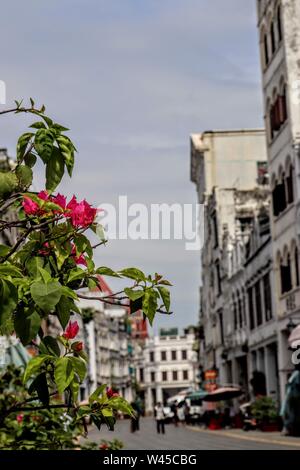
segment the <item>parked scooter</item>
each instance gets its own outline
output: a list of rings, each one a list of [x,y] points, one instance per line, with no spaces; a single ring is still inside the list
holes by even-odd
[[[256,419],[252,416],[251,409],[251,401],[240,406],[240,409],[243,416],[243,430],[246,431],[256,430],[257,428],[257,423]]]

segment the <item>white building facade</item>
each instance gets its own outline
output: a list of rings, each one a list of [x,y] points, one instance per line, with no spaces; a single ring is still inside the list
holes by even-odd
[[[290,319],[297,325],[300,321],[300,287],[299,264],[300,208],[300,75],[300,0],[259,0],[257,5],[261,60],[265,121],[267,136],[268,162],[272,194],[271,227],[275,276],[275,306],[278,318],[279,359],[280,383],[281,399],[284,395],[286,383],[293,369],[287,340],[290,332],[286,327]]]
[[[197,374],[198,368],[197,357],[197,353],[194,349],[195,341],[195,334],[188,333],[183,335],[165,336],[157,336],[146,340],[145,347],[143,353],[143,367],[138,370],[138,381],[141,387],[145,392],[145,410],[148,414],[152,412],[157,402],[166,403],[168,398],[175,395],[179,392],[188,389],[195,389],[197,385]]]

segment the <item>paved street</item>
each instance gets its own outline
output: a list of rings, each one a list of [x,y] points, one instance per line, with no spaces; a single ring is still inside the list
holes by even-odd
[[[238,430],[210,431],[189,427],[190,428],[180,427],[176,428],[171,424],[166,426],[166,433],[164,436],[156,434],[155,421],[151,418],[145,418],[141,420],[141,427],[140,431],[134,434],[130,433],[130,425],[129,420],[119,421],[116,426],[115,432],[110,432],[103,426],[100,432],[93,428],[89,433],[89,440],[98,441],[102,439],[107,439],[111,440],[114,438],[120,439],[125,445],[125,449],[130,450],[135,450],[139,449],[148,450],[224,450],[300,450],[300,439],[284,437],[277,433],[245,432]]]

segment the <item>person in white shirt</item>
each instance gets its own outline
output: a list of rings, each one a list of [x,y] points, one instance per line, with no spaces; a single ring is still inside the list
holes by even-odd
[[[154,412],[156,421],[157,429],[157,433],[160,434],[160,433],[165,434],[165,415],[163,405],[159,401],[155,407]]]

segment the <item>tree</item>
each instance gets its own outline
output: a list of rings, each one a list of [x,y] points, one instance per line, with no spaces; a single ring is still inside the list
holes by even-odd
[[[45,106],[37,109],[32,98],[30,107],[24,107],[21,102],[16,102],[16,106],[0,113],[31,114],[38,118],[18,140],[16,155],[16,166],[8,171],[0,171],[0,234],[5,230],[18,229],[18,237],[13,246],[0,245],[0,333],[9,335],[14,332],[23,344],[35,346],[38,353],[28,364],[22,379],[32,397],[2,409],[0,419],[4,419],[11,413],[23,413],[55,409],[65,409],[81,422],[89,415],[99,429],[103,422],[113,429],[116,411],[121,411],[132,416],[133,410],[125,400],[102,384],[90,397],[88,406],[78,406],[79,387],[85,377],[87,369],[87,358],[82,343],[76,340],[78,324],[72,321],[72,314],[81,313],[76,304],[77,300],[86,298],[79,289],[98,287],[98,274],[131,281],[131,285],[124,287],[118,292],[95,298],[106,303],[129,306],[132,313],[141,309],[152,325],[156,312],[170,314],[170,295],[167,287],[171,284],[160,275],[146,275],[140,270],[133,267],[115,271],[107,267],[96,267],[93,260],[94,250],[105,243],[102,227],[97,222],[97,210],[84,200],[79,202],[75,196],[69,201],[56,190],[66,171],[71,178],[73,169],[76,151],[74,144],[66,134],[68,130],[45,115]],[[45,165],[45,188],[38,193],[30,191],[33,178],[33,171],[38,160]],[[63,332],[55,337],[46,335],[45,325],[52,316],[56,317]],[[90,230],[101,237],[97,245],[92,246],[87,236]],[[5,220],[6,211],[13,211],[16,215],[14,220]],[[53,396],[62,396],[61,403],[53,402]]]

